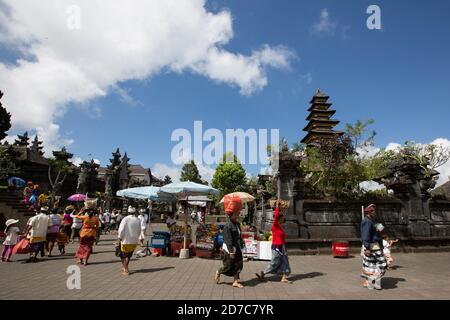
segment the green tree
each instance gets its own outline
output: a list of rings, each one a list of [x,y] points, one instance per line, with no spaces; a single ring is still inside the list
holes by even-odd
[[[404,147],[403,147],[400,152],[404,157],[414,159],[418,164],[424,172],[425,176],[430,177],[433,171],[437,168],[448,162],[450,159],[450,148],[440,145],[431,144],[427,145],[421,145],[407,140]]]
[[[7,136],[6,132],[11,128],[11,114],[7,112],[7,111],[2,105],[1,100],[0,103],[0,141],[4,139]],[[3,94],[0,90],[0,101],[3,95]]]
[[[348,124],[347,123],[345,132],[348,137],[352,140],[354,150],[355,148],[361,148],[373,145],[376,133],[373,129],[371,132],[368,132],[368,127],[374,123],[374,119],[370,119],[363,122],[358,119],[354,125]]]
[[[163,182],[165,186],[166,185],[172,183],[172,180],[170,176],[168,175],[167,174],[164,178]]]
[[[197,166],[193,160],[191,160],[191,161],[185,164],[184,165],[181,170],[181,174],[180,181],[189,181],[202,184],[208,184],[206,181],[202,180],[201,176],[197,167]]]
[[[221,197],[226,194],[234,192],[241,191],[248,192],[248,186],[246,176],[246,172],[237,158],[237,157],[230,152],[224,155],[222,161],[217,167],[212,180],[212,186],[217,189],[219,189],[221,193]]]
[[[14,157],[10,154],[6,148],[0,147],[0,179],[4,179],[11,175],[16,174],[19,172],[19,171],[15,164]]]
[[[49,158],[48,161],[49,166],[48,169],[48,176],[50,184],[52,188],[51,197],[51,204],[55,203],[54,202],[55,196],[59,195],[61,191],[62,186],[68,174],[73,172],[71,164],[67,161],[58,160],[54,158]],[[57,173],[55,178],[53,173]]]

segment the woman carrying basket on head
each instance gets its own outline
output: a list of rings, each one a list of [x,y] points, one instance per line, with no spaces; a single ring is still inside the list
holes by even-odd
[[[243,242],[241,236],[240,222],[238,222],[240,211],[243,206],[239,197],[225,196],[225,212],[229,217],[229,221],[225,226],[223,232],[223,237],[224,241],[223,246],[224,255],[223,262],[223,267],[216,271],[214,278],[216,283],[219,284],[221,274],[232,277],[234,278],[232,286],[238,288],[243,288],[243,285],[239,281],[239,275],[243,268],[243,257],[242,250]]]
[[[88,216],[77,215],[76,218],[83,220],[83,225],[81,229],[80,236],[80,243],[78,249],[76,253],[77,263],[82,263],[85,265],[87,265],[89,257],[92,252],[92,248],[95,242],[97,234],[97,230],[99,226],[99,221],[95,214],[96,214],[96,209],[91,207],[91,208],[86,209]]]
[[[272,228],[272,237],[273,237],[271,249],[272,249],[272,258],[270,263],[265,270],[255,274],[259,280],[264,281],[265,274],[281,274],[281,283],[292,283],[287,278],[291,271],[288,257],[285,245],[285,232],[283,228],[283,224],[285,221],[283,213],[280,213],[280,201],[277,199]],[[287,209],[289,204],[288,202],[282,200],[283,209]]]

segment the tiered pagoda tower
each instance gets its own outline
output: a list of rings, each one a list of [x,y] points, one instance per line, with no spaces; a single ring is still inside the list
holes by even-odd
[[[28,132],[26,132],[22,135],[17,135],[18,139],[15,140],[14,145],[17,146],[28,147],[29,143],[29,141]]]
[[[44,155],[42,143],[44,142],[40,141],[39,140],[37,134],[34,139],[30,148],[31,152],[32,151],[39,154],[41,156],[43,156]]]
[[[309,146],[318,144],[323,139],[335,138],[343,135],[343,132],[333,130],[334,128],[340,121],[331,119],[336,111],[330,108],[332,104],[328,102],[329,97],[318,89],[318,90],[310,102],[311,106],[308,110],[310,113],[306,120],[310,121],[303,130],[307,132],[306,136],[303,138],[301,142]]]

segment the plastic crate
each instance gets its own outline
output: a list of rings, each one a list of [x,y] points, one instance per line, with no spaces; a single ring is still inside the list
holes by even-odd
[[[151,247],[154,248],[160,248],[164,249],[168,247],[170,238],[170,233],[166,232],[161,232],[155,231],[152,236],[151,239]]]

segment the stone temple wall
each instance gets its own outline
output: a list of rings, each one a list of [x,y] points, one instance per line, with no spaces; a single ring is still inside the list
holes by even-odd
[[[430,202],[429,208],[430,210],[430,229],[432,237],[450,237],[450,201],[436,201],[434,202]]]
[[[434,177],[438,175],[436,171],[426,174],[418,163],[406,156],[390,165],[388,174],[381,181],[387,188],[393,190],[394,200],[373,202],[377,207],[377,221],[385,225],[385,233],[391,237],[402,239],[418,243],[422,241],[437,241],[450,242],[450,201],[436,200],[431,200],[430,190],[436,185]],[[288,239],[323,241],[346,239],[355,241],[360,238],[360,226],[363,216],[362,207],[371,204],[354,201],[339,201],[309,200],[304,188],[303,178],[297,169],[302,158],[286,149],[280,152],[278,160],[278,169],[273,177],[276,181],[277,198],[290,201],[290,208],[285,214],[284,230]],[[265,231],[271,231],[273,212],[267,206],[267,196],[265,200],[259,199],[254,214],[256,226]]]
[[[288,238],[295,239],[327,240],[346,239],[359,239],[362,214],[361,206],[367,205],[366,203],[350,202],[331,202],[315,200],[297,200],[294,205],[294,214],[289,215],[284,227]],[[395,238],[408,239],[441,238],[450,237],[450,201],[434,201],[424,202],[425,210],[422,212],[430,212],[429,218],[416,213],[410,203],[399,200],[376,202],[377,210],[377,220],[383,224],[388,235]],[[273,211],[265,206],[264,211],[261,207],[255,213],[255,223],[261,230],[270,231],[273,220]]]

